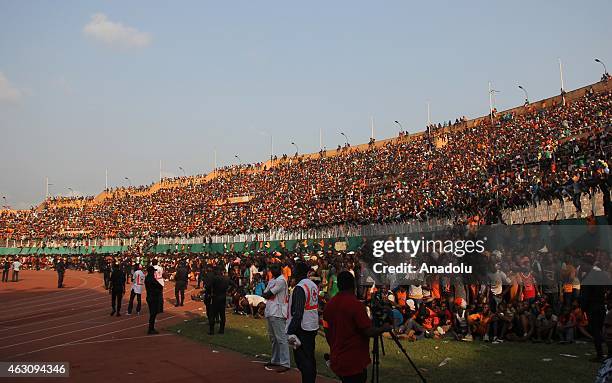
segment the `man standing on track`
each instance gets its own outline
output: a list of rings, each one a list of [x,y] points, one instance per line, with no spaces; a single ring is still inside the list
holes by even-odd
[[[127,312],[128,315],[131,315],[133,306],[133,302],[135,297],[137,298],[136,314],[139,315],[141,308],[141,299],[142,289],[144,284],[145,276],[141,269],[140,264],[136,263],[134,266],[135,271],[132,278],[132,283],[130,297]]]
[[[163,287],[158,281],[155,277],[155,270],[154,266],[149,266],[147,269],[147,274],[145,280],[145,286],[147,294],[146,300],[149,307],[149,323],[148,334],[150,335],[159,334],[155,329],[155,320],[161,306]]]
[[[219,334],[223,334],[226,320],[225,310],[227,290],[232,283],[228,278],[223,275],[223,268],[221,265],[217,265],[214,272],[214,276],[209,280],[206,286],[206,290],[211,292],[211,305],[210,303],[211,312],[208,316],[209,322],[209,335],[214,335],[215,322],[219,318]]]
[[[111,267],[110,263],[106,260],[105,259],[102,263],[102,269],[104,280],[105,289],[109,291],[110,285]]]
[[[294,355],[296,364],[302,375],[302,383],[314,383],[316,379],[315,340],[319,327],[318,304],[318,287],[307,277],[311,267],[305,263],[301,262],[296,264],[293,274],[297,284],[293,290],[289,302],[289,314],[288,319],[287,332],[289,343],[294,349]]]
[[[65,270],[65,266],[64,262],[60,257],[60,259],[56,265],[56,271],[58,275],[58,288],[63,288],[63,282]]]
[[[15,257],[13,262],[12,265],[13,270],[12,275],[12,281],[14,282],[18,282],[19,278],[19,274],[20,268],[22,264],[21,263],[18,259],[18,257]]]
[[[9,278],[10,263],[8,258],[5,258],[3,262],[2,269],[3,267],[2,278],[2,282],[8,282]]]
[[[112,316],[116,314],[117,317],[121,316],[120,312],[121,308],[122,298],[124,293],[125,285],[125,275],[121,269],[119,264],[115,264],[110,278],[110,290],[112,298],[111,300],[112,306],[112,311],[110,315]]]
[[[160,306],[159,310],[159,314],[164,312],[163,305],[163,288],[165,284],[163,275],[164,271],[164,270],[159,264],[158,266],[158,262],[157,258],[152,260],[152,265],[155,271],[154,273],[154,277],[157,281],[162,287],[161,295],[161,299],[159,301]]]
[[[182,306],[184,305],[185,294],[185,290],[187,287],[189,274],[189,270],[184,260],[182,260],[179,265],[176,271],[175,276],[175,296],[176,300],[175,307]]]

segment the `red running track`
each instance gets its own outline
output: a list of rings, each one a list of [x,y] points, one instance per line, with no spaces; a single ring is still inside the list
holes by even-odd
[[[72,271],[67,271],[64,281],[65,288],[57,289],[56,274],[52,271],[25,271],[20,272],[20,282],[0,283],[0,361],[7,362],[70,362],[70,378],[25,378],[13,379],[3,378],[1,382],[114,382],[234,382],[300,382],[299,372],[293,371],[282,374],[265,370],[261,365],[240,354],[226,350],[212,352],[212,348],[162,330],[159,335],[147,336],[148,314],[144,296],[142,314],[129,316],[124,314],[127,308],[127,299],[123,300],[122,317],[110,317],[110,295],[104,290],[101,274]],[[165,285],[165,313],[158,315],[156,328],[160,329],[202,314],[202,304],[189,299],[193,284],[186,292],[185,307],[174,307],[174,284],[170,282]]]

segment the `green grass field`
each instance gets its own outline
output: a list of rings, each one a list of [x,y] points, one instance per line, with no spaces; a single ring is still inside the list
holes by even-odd
[[[594,352],[592,344],[581,343],[571,345],[519,343],[506,342],[498,345],[476,341],[471,343],[448,340],[422,340],[410,343],[403,339],[403,345],[429,382],[593,382],[599,365],[588,361],[593,357]],[[265,320],[228,314],[226,332],[223,336],[209,336],[206,318],[194,319],[170,328],[170,330],[205,344],[236,351],[250,356],[269,359],[270,349]],[[380,382],[395,382],[418,381],[415,372],[392,340],[385,339],[386,356],[382,357]],[[333,373],[326,366],[323,359],[323,353],[330,351],[324,337],[317,337],[317,361],[319,374],[334,377]],[[450,358],[444,365],[439,366],[446,358]],[[576,357],[563,356],[559,354],[568,354]]]

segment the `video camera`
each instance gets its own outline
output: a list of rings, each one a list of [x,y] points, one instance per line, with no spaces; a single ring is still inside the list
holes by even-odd
[[[374,328],[375,327],[380,327],[384,324],[387,323],[393,324],[392,306],[390,302],[384,299],[382,292],[380,290],[372,294],[368,307],[370,308]],[[380,354],[379,347],[382,349],[383,356],[385,353],[382,335],[381,335],[374,338],[372,353],[373,364],[372,369],[372,382],[379,382],[379,377]],[[425,379],[408,354],[393,331],[390,331],[389,334],[391,338],[410,363],[422,382],[426,383]]]
[[[374,327],[381,327],[384,323],[388,323],[393,324],[392,307],[391,303],[384,300],[383,296],[381,291],[376,291],[371,297],[369,304],[367,304],[370,309],[371,315],[373,322]]]

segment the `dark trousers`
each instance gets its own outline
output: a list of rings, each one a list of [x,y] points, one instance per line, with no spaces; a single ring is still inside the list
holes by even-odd
[[[120,313],[122,301],[123,291],[118,289],[117,290],[113,290],[111,294],[112,298],[112,311],[115,312]]]
[[[17,282],[19,279],[19,271],[17,271],[13,270],[12,275],[12,280],[13,282]]]
[[[130,294],[130,297],[127,311],[130,315],[132,311],[134,298],[136,297],[137,302],[136,311],[138,314],[141,310],[141,294],[136,293],[132,290]]]
[[[149,307],[149,331],[150,331],[154,330],[156,317],[158,313],[160,305],[162,304],[160,302],[161,298],[155,298],[153,299],[148,296],[147,299],[147,303]]]
[[[605,317],[605,311],[602,306],[602,309],[588,310],[587,315],[589,322],[589,333],[593,336],[593,340],[596,351],[598,357],[603,357],[604,353],[603,352],[603,325]]]
[[[294,356],[295,362],[302,375],[302,383],[315,383],[317,373],[316,369],[315,350],[315,339],[318,331],[307,331],[300,329],[295,334],[299,339],[302,345],[294,351]]]
[[[63,285],[64,274],[63,272],[59,272],[58,275],[58,288],[61,288]]]
[[[8,282],[9,278],[9,271],[8,269],[4,269],[2,275],[2,282]]]
[[[163,313],[164,311],[164,306],[163,291],[161,294],[161,298],[159,300],[159,306],[158,313]]]
[[[349,376],[340,376],[340,379],[342,383],[365,383],[367,380],[367,368],[360,373],[355,375]]]
[[[219,333],[224,333],[224,330],[226,321],[225,308],[225,296],[217,298],[213,298],[212,302],[210,306],[211,312],[208,316],[209,324],[209,333],[212,334],[214,333],[215,324],[218,319],[219,323]]]
[[[175,294],[176,304],[177,306],[181,305],[181,307],[184,303],[185,295],[185,288],[177,287],[175,287]]]

